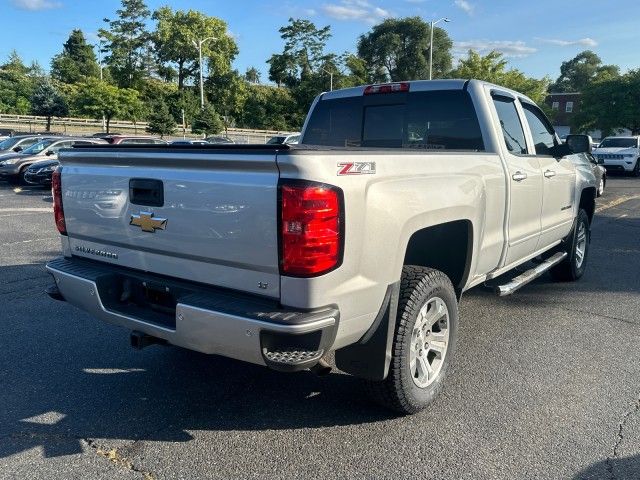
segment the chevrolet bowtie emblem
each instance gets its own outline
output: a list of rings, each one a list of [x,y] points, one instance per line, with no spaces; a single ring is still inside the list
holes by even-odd
[[[154,233],[158,229],[165,230],[167,223],[167,218],[154,218],[154,213],[148,212],[141,212],[138,214],[132,214],[130,220],[130,225],[141,227],[142,231]]]

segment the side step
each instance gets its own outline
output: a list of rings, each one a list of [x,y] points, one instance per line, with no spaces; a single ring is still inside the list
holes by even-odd
[[[496,294],[500,296],[507,296],[512,294],[527,284],[539,277],[550,269],[563,261],[568,256],[567,252],[558,252],[532,269],[530,269],[512,279],[511,281],[506,284],[496,286],[495,289]]]

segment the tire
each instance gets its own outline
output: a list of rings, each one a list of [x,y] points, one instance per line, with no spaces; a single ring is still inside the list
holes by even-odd
[[[387,378],[382,381],[368,383],[370,392],[375,400],[383,406],[405,415],[419,412],[429,405],[441,390],[454,353],[458,326],[458,305],[455,292],[450,280],[444,273],[433,269],[415,266],[404,266],[402,274],[396,324],[392,348],[392,357]],[[432,377],[428,374],[430,368]],[[419,329],[422,333],[417,335]]]
[[[640,177],[640,158],[638,158],[635,165],[633,170],[631,173],[632,176],[636,177]]]
[[[569,254],[561,263],[551,269],[550,272],[553,278],[558,281],[575,281],[582,277],[586,269],[590,243],[590,227],[588,215],[584,209],[580,209],[576,221],[576,223],[570,235],[564,242],[564,247],[559,251],[565,251]]]

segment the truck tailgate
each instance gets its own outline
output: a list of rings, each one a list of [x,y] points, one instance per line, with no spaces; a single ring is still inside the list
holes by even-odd
[[[214,150],[185,148],[82,148],[61,154],[63,202],[71,254],[149,272],[274,297],[279,297],[277,197],[278,173],[275,150],[267,149]]]

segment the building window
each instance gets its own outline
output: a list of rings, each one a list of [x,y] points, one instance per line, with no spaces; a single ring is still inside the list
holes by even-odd
[[[559,110],[559,102],[555,101],[553,102],[552,103],[552,109],[555,110]]]
[[[569,100],[566,104],[566,113],[572,113],[573,111],[573,107],[574,103],[570,101]]]

